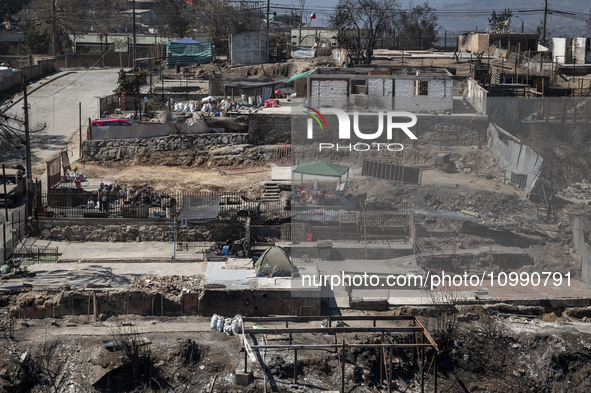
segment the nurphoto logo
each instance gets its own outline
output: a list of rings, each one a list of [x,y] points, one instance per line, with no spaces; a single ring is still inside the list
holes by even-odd
[[[352,123],[350,116],[343,110],[335,108],[325,108],[322,112],[336,115],[338,120],[338,140],[350,140],[353,132],[354,136],[365,141],[376,140],[381,137],[385,130],[386,134],[386,138],[389,142],[393,137],[393,130],[398,129],[402,130],[408,138],[415,140],[419,138],[409,129],[417,123],[417,118],[415,114],[408,112],[380,111],[374,114],[378,119],[378,127],[376,131],[361,130],[359,122],[359,112],[354,110]],[[373,148],[378,150],[384,148],[390,151],[401,151],[405,147],[400,143],[378,143],[374,142],[370,144],[363,142],[344,144],[323,142],[318,144],[320,151],[333,149],[337,151],[343,150],[354,151],[368,151]],[[310,107],[304,107],[307,109],[306,113],[313,117],[307,120],[307,139],[314,139],[314,119],[321,130],[329,130],[326,119],[320,111]],[[400,121],[405,118],[409,121]]]

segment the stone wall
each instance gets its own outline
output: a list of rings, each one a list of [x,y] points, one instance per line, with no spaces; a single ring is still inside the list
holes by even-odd
[[[418,120],[412,130],[418,138],[418,145],[441,145],[442,147],[449,146],[467,146],[486,145],[487,129],[490,121],[487,117],[479,116],[455,116],[433,115],[423,115],[417,116]]]
[[[184,297],[149,291],[104,291],[96,289],[92,291],[60,291],[56,293],[30,293],[21,295],[11,309],[11,313],[14,317],[41,318],[53,317],[57,318],[72,315],[92,315],[94,308],[94,299],[92,295],[96,294],[97,315],[111,314],[120,315],[125,313],[146,316],[172,316],[183,315]],[[244,316],[255,317],[263,317],[273,315],[299,315],[303,307],[309,307],[310,315],[321,315],[321,299],[316,292],[308,296],[293,296],[292,291],[284,290],[251,290],[206,289],[195,293],[198,297],[198,315],[210,316],[214,313],[228,315],[240,314]]]
[[[237,145],[249,143],[249,138],[247,134],[243,133],[210,133],[208,134],[189,135],[181,134],[168,135],[161,137],[125,139],[118,140],[114,139],[96,141],[94,140],[87,140],[83,142],[83,161],[113,161],[134,159],[135,155],[151,152],[160,152],[185,150],[189,149],[202,150],[209,147],[216,146]]]
[[[44,238],[63,241],[116,242],[155,241],[173,241],[174,237],[172,220],[110,219],[73,219],[39,218],[39,227],[41,234]],[[224,220],[216,220],[209,224],[203,225],[196,225],[190,224],[185,227],[177,226],[177,241],[224,241],[229,238],[238,239],[246,234],[244,222]]]
[[[409,129],[417,136],[418,140],[414,143],[399,129],[394,129],[392,142],[397,142],[405,144],[455,146],[473,146],[486,144],[487,130],[489,122],[488,118],[480,115],[470,116],[437,115],[417,114],[417,124]],[[318,142],[337,143],[344,145],[351,143],[364,142],[352,134],[352,140],[339,140],[336,132],[329,136],[321,132],[318,126],[314,133],[312,139],[307,140],[306,125],[307,117],[303,114],[294,118],[294,130],[298,131],[293,134],[292,143],[295,147],[300,146],[316,146]],[[375,132],[378,128],[379,117],[375,115],[359,114],[360,129],[365,133]],[[329,130],[337,130],[339,126],[337,115],[324,114]],[[383,143],[387,142],[385,129],[380,136],[373,141]]]
[[[279,143],[291,143],[291,117],[289,114],[279,115],[251,114],[249,117],[249,126],[248,137],[250,142],[254,145],[271,145]]]
[[[97,315],[112,314],[119,315],[123,314],[150,315],[183,315],[183,299],[179,297],[172,297],[168,294],[164,294],[144,291],[105,291],[95,290],[97,311]],[[94,308],[94,300],[89,291],[61,291],[53,294],[49,293],[28,294],[20,297],[15,305],[11,308],[11,312],[14,317],[25,316],[29,318],[59,318],[70,315],[92,315]]]

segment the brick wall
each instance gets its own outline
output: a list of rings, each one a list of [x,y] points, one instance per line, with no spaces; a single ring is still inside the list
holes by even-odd
[[[281,143],[290,143],[291,139],[291,115],[279,115],[251,114],[249,117],[249,124],[248,139],[251,144],[256,145],[267,145]]]
[[[428,95],[416,96],[415,80],[405,79],[367,79],[367,94],[348,94],[349,80],[318,80],[311,80],[310,105],[316,108],[328,107],[352,110],[396,110],[422,113],[451,111],[453,107],[453,79],[428,79]],[[394,98],[391,97],[394,91]]]
[[[230,56],[232,65],[241,64],[259,64],[269,62],[269,40],[266,31],[256,31],[254,32],[245,32],[231,35],[230,52]]]
[[[406,111],[416,113],[422,113],[451,111],[453,108],[453,80],[433,79],[428,81],[428,95],[416,95],[415,80],[396,80],[396,95],[395,110]]]
[[[346,108],[347,104],[348,88],[348,80],[312,80],[311,85],[311,106],[316,108],[325,107]]]

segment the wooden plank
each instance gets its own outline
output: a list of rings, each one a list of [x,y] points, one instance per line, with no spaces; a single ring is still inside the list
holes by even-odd
[[[290,344],[274,345],[275,344],[267,345],[255,345],[251,346],[252,349],[265,350],[270,350],[275,349],[280,350],[284,349],[295,350],[305,350],[328,349],[332,349],[340,347],[340,344],[336,343],[334,344],[296,344],[288,345]],[[431,348],[434,347],[430,344],[425,343],[421,344],[404,344],[393,343],[389,344],[348,344],[347,347],[366,348]]]
[[[244,338],[244,347],[250,361],[253,362],[253,363],[257,361],[256,357],[253,352],[252,348],[247,339],[245,335]]]
[[[436,343],[430,334],[427,330],[421,323],[418,319],[416,321],[419,327],[422,328],[425,336],[433,347],[434,347],[437,352],[439,352],[438,347]]]
[[[243,317],[243,322],[282,322],[286,321],[293,322],[304,322],[321,321],[327,319],[346,321],[371,321],[375,320],[380,321],[412,321],[416,318],[413,316],[394,316],[379,315],[375,316],[308,316],[304,317],[294,316],[284,316],[262,317]]]
[[[307,333],[339,333],[378,332],[393,332],[404,333],[421,332],[425,329],[421,327],[345,327],[334,327],[330,328],[274,328],[264,329],[244,328],[244,334],[267,334],[271,333],[276,334],[283,334],[294,333],[298,334]]]

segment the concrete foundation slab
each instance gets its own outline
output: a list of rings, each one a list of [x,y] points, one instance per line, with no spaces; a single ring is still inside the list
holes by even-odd
[[[290,166],[274,166],[276,167],[272,167],[271,176],[271,180],[274,181],[287,181],[291,182],[291,175],[292,167]]]
[[[204,282],[205,286],[218,284],[223,285],[227,288],[232,289],[246,289],[250,288],[251,279],[254,277],[254,270],[248,269],[226,269],[226,264],[218,262],[209,262],[207,265],[207,269],[205,273],[205,280]]]

